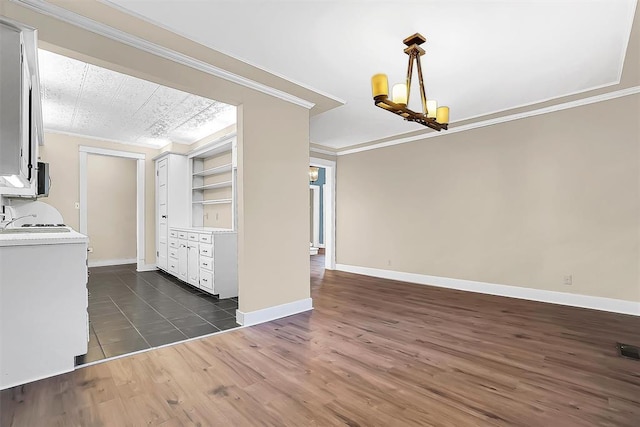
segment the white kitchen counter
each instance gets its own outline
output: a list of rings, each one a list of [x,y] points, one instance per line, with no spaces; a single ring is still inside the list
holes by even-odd
[[[25,232],[17,233],[0,233],[0,247],[7,246],[40,245],[52,245],[63,244],[84,243],[88,243],[88,237],[72,229],[68,232],[34,233]]]

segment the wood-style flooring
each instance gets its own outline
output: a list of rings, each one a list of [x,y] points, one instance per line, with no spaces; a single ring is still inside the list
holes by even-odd
[[[334,426],[640,426],[640,362],[617,356],[616,341],[640,345],[640,318],[623,315],[415,285],[322,269],[322,256],[312,257],[312,283],[313,311],[248,328],[244,328],[83,368],[74,372],[1,392],[1,426]]]

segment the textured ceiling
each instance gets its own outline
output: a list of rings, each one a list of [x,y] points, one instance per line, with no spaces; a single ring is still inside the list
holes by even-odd
[[[370,76],[379,72],[388,73],[390,83],[403,81],[407,66],[402,41],[407,36],[420,31],[427,39],[423,61],[427,96],[451,107],[451,122],[456,122],[618,83],[630,34],[636,0],[425,0],[421,1],[317,0],[293,1],[263,0],[181,0],[146,1],[134,0],[100,0],[209,47],[346,101],[346,105],[313,117],[311,121],[311,141],[334,149],[423,129],[420,125],[406,122],[373,106],[370,89]]]
[[[39,50],[40,77],[43,90],[43,121],[46,130],[80,135],[132,144],[161,147],[171,142],[190,144],[220,130],[236,121],[236,108],[232,106],[85,63],[44,50]]]

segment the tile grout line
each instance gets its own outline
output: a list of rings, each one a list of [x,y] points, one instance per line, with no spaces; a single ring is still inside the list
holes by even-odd
[[[188,307],[164,292],[142,276],[138,276],[133,272],[126,270],[120,270],[106,273],[111,277],[116,278],[120,282],[138,299],[148,306],[164,320],[182,334],[186,339],[190,339],[181,328],[177,326],[170,320],[149,303],[129,285],[125,281],[121,276],[123,274],[129,274],[133,273],[137,278],[142,280],[145,284],[151,287],[154,291],[173,302],[178,307],[182,308],[186,312],[196,316],[202,320],[205,324],[213,327],[217,330],[212,333],[223,332],[232,328],[222,329],[215,323],[204,318],[192,309]],[[154,348],[131,320],[111,297],[107,295],[108,300],[113,303],[116,307],[129,323],[143,339],[150,348]],[[220,322],[227,322],[235,319],[234,314],[229,312],[227,308],[223,308],[211,303],[212,309],[214,306],[216,311],[222,311],[230,317],[220,320]],[[167,284],[181,288],[181,284],[175,283],[159,275],[158,277]],[[200,295],[209,295],[201,292],[196,293],[185,290],[186,294],[201,298]],[[107,356],[98,338],[102,353],[106,359]],[[237,303],[237,299],[230,299],[233,301]],[[205,306],[200,308],[206,309]]]
[[[189,338],[183,331],[170,320],[152,306],[146,301],[138,294],[117,274],[118,279],[138,298],[150,307],[154,311],[158,314],[175,328],[187,338]],[[219,330],[221,330],[216,326],[211,324],[205,319],[201,317],[189,309],[188,307],[184,306],[169,296],[161,292],[161,291],[154,287],[147,281],[142,278],[147,284],[155,289],[160,293],[166,296],[179,305],[185,309],[201,318],[205,322]],[[143,334],[138,331],[141,335]]]
[[[89,322],[90,330],[90,334],[92,330],[96,338],[96,340],[101,351],[103,356],[103,359],[106,358],[106,353],[105,353],[99,338],[95,330],[95,329],[91,323],[92,322]]]
[[[113,299],[112,299],[110,295],[109,297],[116,306],[121,313],[133,327],[136,331],[142,338],[149,347],[152,348],[152,347],[146,339],[138,329],[128,317],[121,309]],[[103,352],[104,354],[104,349]],[[106,352],[105,355],[106,357]]]
[[[200,316],[200,315],[181,303],[170,296],[166,294],[157,288],[143,277],[139,277],[146,283],[160,293],[173,301],[178,305],[182,307],[190,312],[194,314],[210,325],[215,327],[220,330],[217,326],[206,319]],[[139,298],[164,318],[164,316],[153,307],[149,304],[136,293],[122,278],[117,275],[119,280]],[[235,318],[234,314],[230,313],[224,308],[218,307],[218,310],[222,310],[230,316],[230,318]],[[174,327],[179,328],[174,325]],[[162,278],[163,280],[167,279]]]

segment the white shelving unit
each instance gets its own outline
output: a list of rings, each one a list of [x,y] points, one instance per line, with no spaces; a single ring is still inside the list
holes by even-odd
[[[235,150],[236,136],[232,134],[196,150],[189,154],[191,169],[191,189],[192,227],[210,227],[234,230],[236,221],[236,201],[235,201],[237,166]]]
[[[231,199],[219,199],[213,200],[193,201],[192,204],[212,205],[215,204],[223,204],[232,203],[233,199],[229,198]]]
[[[233,166],[232,163],[228,163],[230,164],[226,164],[201,171],[192,173],[195,176],[203,176],[201,177],[219,174],[229,172],[231,171]]]
[[[232,185],[232,181],[224,181],[216,183],[210,184],[209,184],[197,187],[193,186],[192,190],[203,190],[219,188],[231,187]]]

